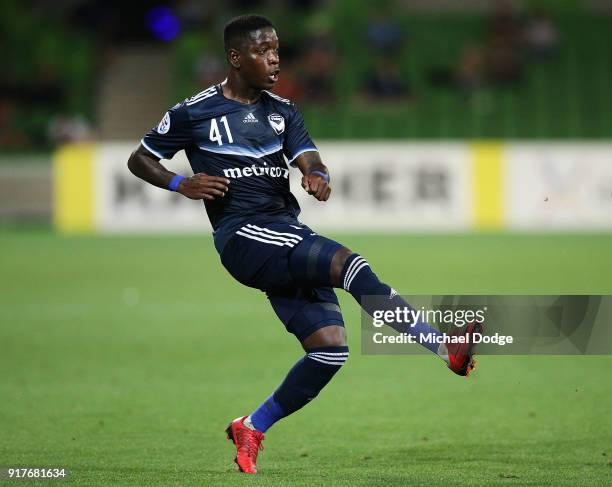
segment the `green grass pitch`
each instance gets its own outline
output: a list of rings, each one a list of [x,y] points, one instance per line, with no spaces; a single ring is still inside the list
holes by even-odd
[[[612,357],[481,357],[475,374],[466,380],[453,375],[433,356],[362,356],[359,351],[359,312],[349,295],[340,296],[353,352],[347,364],[315,402],[270,430],[259,460],[260,473],[253,478],[237,473],[233,462],[234,450],[222,432],[229,420],[249,412],[272,391],[303,352],[293,337],[286,333],[261,293],[238,284],[222,269],[209,237],[60,237],[46,232],[3,232],[0,243],[0,465],[64,466],[70,470],[69,485],[224,485],[479,485],[484,486],[603,485],[612,483]],[[612,294],[612,235],[337,236],[348,246],[365,255],[380,276],[404,294],[467,293],[589,293]]]

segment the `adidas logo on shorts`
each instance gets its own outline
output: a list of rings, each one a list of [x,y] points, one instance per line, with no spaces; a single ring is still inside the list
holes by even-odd
[[[248,113],[245,117],[244,116],[243,123],[257,123],[258,121],[258,119],[254,116],[252,112]]]

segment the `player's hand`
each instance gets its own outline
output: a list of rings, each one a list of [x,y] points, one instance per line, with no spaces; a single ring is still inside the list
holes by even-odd
[[[230,181],[226,178],[208,175],[204,173],[198,173],[190,177],[183,179],[177,189],[178,192],[191,199],[196,199],[212,200],[224,197],[227,192]]]
[[[331,188],[326,180],[321,176],[317,174],[308,174],[302,177],[302,187],[310,194],[314,196],[317,200],[322,201],[327,201],[329,197],[331,192]]]

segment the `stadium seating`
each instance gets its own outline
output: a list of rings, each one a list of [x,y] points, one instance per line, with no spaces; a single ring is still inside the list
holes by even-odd
[[[326,9],[298,15],[285,9],[268,12],[279,27],[283,46],[297,46],[315,32],[325,31],[332,37],[338,62],[331,76],[332,102],[318,103],[306,99],[300,104],[310,130],[315,139],[384,138],[433,139],[526,139],[571,138],[604,139],[612,135],[612,31],[608,17],[574,9],[554,11],[550,14],[560,34],[559,50],[545,63],[528,62],[522,80],[511,87],[486,86],[471,97],[463,96],[454,89],[431,82],[432,72],[441,67],[451,71],[457,64],[461,49],[470,43],[481,42],[486,35],[487,16],[461,12],[437,14],[399,12],[393,16],[405,34],[405,41],[395,56],[401,74],[408,80],[413,95],[409,101],[391,104],[365,103],[360,94],[365,78],[376,63],[378,54],[367,44],[368,8],[351,8],[352,2],[332,2]],[[21,89],[10,121],[36,150],[50,148],[47,133],[50,119],[60,111],[82,115],[96,129],[97,95],[103,92],[96,83],[104,66],[103,53],[95,45],[100,43],[96,33],[66,27],[61,16],[26,16],[17,2],[9,2],[2,26],[4,45],[12,60],[10,73],[0,79],[5,93]],[[171,45],[174,60],[173,87],[167,107],[203,88],[195,75],[194,65],[204,52],[220,54],[222,22],[218,21],[213,28],[186,30]],[[28,99],[28,90],[36,92],[35,81],[49,66],[61,93],[59,105]],[[28,31],[27,43],[22,37]]]
[[[355,10],[332,14],[333,33],[341,61],[334,76],[336,102],[330,106],[319,106],[305,102],[302,107],[310,130],[316,138],[406,138],[429,139],[488,138],[532,139],[553,138],[607,138],[612,132],[612,41],[609,19],[588,13],[560,12],[552,15],[561,37],[558,53],[545,63],[528,63],[523,80],[512,88],[487,88],[468,100],[449,89],[432,85],[428,79],[428,73],[437,66],[451,66],[457,62],[461,46],[482,39],[486,25],[485,17],[466,14],[436,15],[427,14],[409,15],[405,13],[397,17],[406,33],[407,41],[397,56],[402,73],[407,77],[414,91],[414,99],[402,105],[382,106],[362,103],[358,95],[360,84],[375,61],[375,57],[366,44],[364,11]],[[189,62],[203,50],[221,49],[220,43],[212,36],[219,36],[219,32],[211,32],[209,36],[195,32],[185,34],[176,44],[176,98],[187,96],[199,88],[194,82]],[[277,21],[281,30],[289,24]],[[298,22],[299,18],[293,17],[290,22]]]

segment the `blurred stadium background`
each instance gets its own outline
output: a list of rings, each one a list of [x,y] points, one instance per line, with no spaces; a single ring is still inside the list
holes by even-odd
[[[231,450],[219,434],[226,421],[253,408],[273,388],[301,351],[282,330],[261,295],[234,283],[217,262],[202,205],[145,185],[129,174],[124,163],[142,136],[175,103],[223,79],[225,68],[221,39],[223,24],[234,15],[255,11],[273,19],[281,40],[281,80],[276,92],[297,102],[332,174],[333,201],[321,206],[299,194],[306,222],[365,254],[384,279],[406,294],[612,294],[612,3],[608,0],[409,0],[169,1],[3,0],[0,12],[0,45],[5,68],[0,71],[0,369],[0,465],[67,465],[80,485],[237,484],[244,480],[231,474]],[[342,296],[353,353],[350,364],[318,401],[272,431],[260,474],[269,485],[437,485],[603,485],[610,480],[611,408],[610,362],[609,357],[483,357],[481,371],[468,385],[451,377],[429,357],[369,357],[359,355],[358,310]],[[178,155],[168,166],[186,172],[185,159]]]
[[[530,168],[544,164],[554,190],[560,191],[570,206],[581,193],[591,193],[587,217],[595,227],[610,228],[611,200],[606,188],[590,185],[585,179],[609,185],[611,175],[602,168],[610,158],[609,139],[612,133],[612,41],[609,0],[527,1],[444,1],[388,0],[383,2],[298,0],[286,2],[202,2],[189,0],[172,2],[98,2],[94,1],[24,2],[3,1],[1,47],[11,68],[3,70],[0,80],[0,181],[1,221],[17,224],[25,221],[50,222],[53,214],[52,153],[66,144],[105,144],[122,140],[134,145],[171,105],[224,78],[225,67],[221,39],[223,23],[233,15],[254,9],[272,17],[278,25],[282,43],[283,76],[276,92],[297,102],[316,141],[392,140],[396,142],[428,141],[440,148],[439,141],[589,141],[570,156],[560,145],[547,145],[543,151],[526,150]],[[440,182],[447,174],[430,170],[421,162],[421,192],[444,190]],[[550,202],[538,226],[546,223],[559,199],[537,193]],[[583,181],[576,181],[572,167],[582,165]],[[431,157],[445,159],[457,154],[457,148]],[[566,227],[584,214],[565,216]],[[491,149],[479,159],[492,157]],[[385,174],[372,177],[385,180]]]

